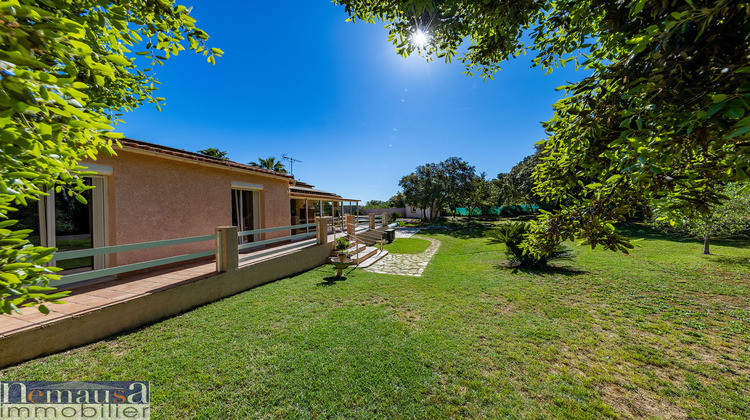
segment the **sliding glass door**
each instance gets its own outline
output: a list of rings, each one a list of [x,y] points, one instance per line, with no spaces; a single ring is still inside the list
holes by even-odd
[[[259,217],[259,201],[258,192],[252,190],[232,189],[232,225],[238,227],[238,232],[246,231],[260,228]],[[239,238],[240,243],[250,242],[259,240],[260,235],[254,235],[244,236]]]

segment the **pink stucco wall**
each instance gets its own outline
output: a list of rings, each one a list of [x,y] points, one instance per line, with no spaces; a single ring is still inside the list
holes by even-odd
[[[248,171],[213,166],[126,150],[119,150],[116,157],[101,156],[94,164],[113,166],[113,174],[107,177],[108,246],[214,234],[216,227],[232,225],[231,182],[238,182],[263,185],[264,189],[260,193],[260,228],[290,226],[290,210],[287,180],[256,175]],[[121,265],[207,250],[215,247],[215,242],[209,241],[161,248],[121,253],[110,256],[108,266]],[[261,240],[290,235],[289,230],[265,234]]]

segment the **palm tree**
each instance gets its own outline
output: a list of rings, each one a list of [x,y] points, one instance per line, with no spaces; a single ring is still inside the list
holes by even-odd
[[[270,157],[265,159],[259,157],[257,162],[249,162],[250,165],[259,167],[283,173],[287,173],[287,171],[282,163],[274,157]]]
[[[207,148],[202,150],[198,150],[198,153],[211,157],[217,158],[223,160],[230,160],[227,156],[227,152],[225,151],[220,150],[216,148]]]

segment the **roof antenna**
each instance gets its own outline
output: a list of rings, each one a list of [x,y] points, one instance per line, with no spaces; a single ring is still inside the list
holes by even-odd
[[[290,162],[290,172],[292,176],[294,176],[293,169],[293,163],[296,162],[303,162],[300,160],[298,160],[291,157],[287,156],[287,154],[283,154],[282,157],[283,160],[286,160]]]

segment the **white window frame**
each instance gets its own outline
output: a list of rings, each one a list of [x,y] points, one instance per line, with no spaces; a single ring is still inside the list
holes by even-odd
[[[106,174],[112,174],[112,168],[101,165],[94,165],[86,164],[87,171],[97,172],[98,175],[84,176],[91,179],[94,187],[91,191],[92,196],[91,201],[93,219],[92,224],[92,248],[106,247],[109,242],[108,227],[107,183]],[[55,204],[55,195],[54,190],[49,190],[47,196],[41,197],[38,203],[40,240],[41,246],[50,247],[56,247]],[[102,269],[108,266],[107,255],[98,255],[93,257],[93,269]]]
[[[233,195],[235,190],[244,191],[249,191],[252,193],[253,209],[253,230],[261,229],[260,206],[260,191],[264,190],[264,185],[232,181],[231,186],[232,193]],[[255,234],[253,237],[253,241],[260,241],[260,234]],[[249,230],[241,226],[238,226],[238,231]],[[231,211],[234,213],[236,209],[232,208]],[[241,219],[238,214],[238,223]],[[240,214],[244,213],[241,209]]]

